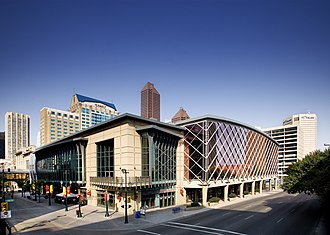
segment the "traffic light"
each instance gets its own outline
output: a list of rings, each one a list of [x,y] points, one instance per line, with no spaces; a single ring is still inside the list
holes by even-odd
[[[8,210],[8,202],[1,202],[1,212],[9,211]]]

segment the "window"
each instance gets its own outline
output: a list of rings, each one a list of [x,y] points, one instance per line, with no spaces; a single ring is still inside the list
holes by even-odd
[[[112,139],[108,140],[97,143],[97,176],[100,177],[114,177],[114,141],[115,140]]]
[[[149,176],[149,149],[148,140],[148,136],[144,134],[141,139],[142,151],[142,176]]]

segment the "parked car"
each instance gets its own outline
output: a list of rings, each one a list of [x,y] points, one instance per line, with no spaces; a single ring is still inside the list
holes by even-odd
[[[70,204],[77,204],[79,200],[79,199],[77,194],[69,193],[71,194],[67,196],[67,203]],[[62,194],[64,193],[58,193],[60,194],[56,194],[55,199],[55,201],[56,203],[65,204],[66,196]]]

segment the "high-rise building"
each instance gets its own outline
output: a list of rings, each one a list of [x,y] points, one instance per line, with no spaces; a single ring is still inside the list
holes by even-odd
[[[179,111],[174,115],[171,121],[173,122],[171,123],[177,123],[175,122],[186,120],[190,118],[185,109],[182,108],[184,107],[180,107]]]
[[[293,115],[283,120],[283,126],[268,128],[263,129],[263,131],[279,143],[278,170],[279,178],[281,182],[285,175],[286,177],[285,172],[288,167],[295,162],[304,158],[308,154],[316,150],[317,140],[317,116],[314,114],[307,113],[309,114],[301,114]]]
[[[263,131],[275,140],[279,144],[278,155],[278,176],[281,184],[283,181],[283,177],[286,176],[285,172],[288,167],[292,164],[296,162],[304,157],[304,145],[303,147],[304,139],[304,134],[299,126],[295,125],[284,125],[286,126],[281,126],[263,129]]]
[[[85,129],[105,121],[110,119],[120,114],[119,113],[116,108],[114,104],[92,98],[77,94],[73,95],[69,111],[73,113],[78,113],[80,117],[80,125],[81,129]]]
[[[65,111],[46,107],[42,108],[40,112],[40,146],[45,145],[73,134],[79,131],[90,127],[110,119],[119,114],[114,104],[107,102],[102,101],[92,98],[77,94],[74,94],[72,98],[70,107],[69,111]]]
[[[143,88],[141,91],[141,116],[145,118],[154,119],[158,121],[160,121],[160,95],[158,91],[157,91],[152,83],[148,82]]]
[[[304,134],[304,143],[303,141],[304,150],[303,152],[304,156],[316,150],[317,148],[317,115],[315,114],[308,113],[306,114],[299,114],[293,115],[287,118],[283,121],[283,125],[295,125],[299,126],[302,130]]]
[[[5,115],[5,159],[12,160],[15,155],[16,151],[24,147],[30,146],[30,117],[29,115],[11,112],[7,112]]]
[[[5,157],[5,132],[0,132],[0,159],[4,159]]]
[[[40,112],[40,142],[41,146],[55,141],[75,133],[80,130],[80,118],[78,113],[74,113],[66,111],[51,108],[43,107]]]

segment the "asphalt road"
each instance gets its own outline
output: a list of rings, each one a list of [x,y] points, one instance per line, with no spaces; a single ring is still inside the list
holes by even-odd
[[[289,195],[285,193],[278,194],[253,200],[245,201],[217,209],[211,210],[178,220],[166,222],[152,227],[137,230],[126,234],[142,235],[149,234],[159,235],[162,234],[173,234],[177,235],[184,234],[210,234],[239,235],[248,234],[252,235],[257,234],[288,234],[292,235],[296,234],[303,235],[317,234],[317,225],[321,216],[319,202],[317,197],[303,194],[295,195]]]
[[[53,202],[52,206],[48,206],[48,201],[45,199],[40,203],[22,198],[19,193],[14,196],[15,202],[9,206],[12,211],[12,218],[8,220],[13,224],[19,233],[14,234],[34,235],[51,234],[59,235],[66,234],[74,235],[107,234],[128,234],[141,235],[152,234],[156,235],[187,234],[191,235],[196,234],[222,234],[226,235],[261,234],[290,234],[308,235],[313,234],[322,235],[327,233],[318,231],[318,223],[321,215],[319,202],[317,197],[312,195],[299,194],[291,195],[281,192],[275,192],[245,199],[235,199],[238,201],[216,208],[209,208],[201,210],[197,210],[194,214],[186,212],[180,213],[173,215],[171,209],[160,210],[149,213],[147,219],[135,219],[131,215],[129,224],[124,225],[122,215],[118,214],[113,214],[111,218],[104,218],[104,209],[95,207],[87,206],[82,208],[84,218],[78,219],[75,214],[75,206],[69,208],[68,212],[64,212],[64,206]]]

